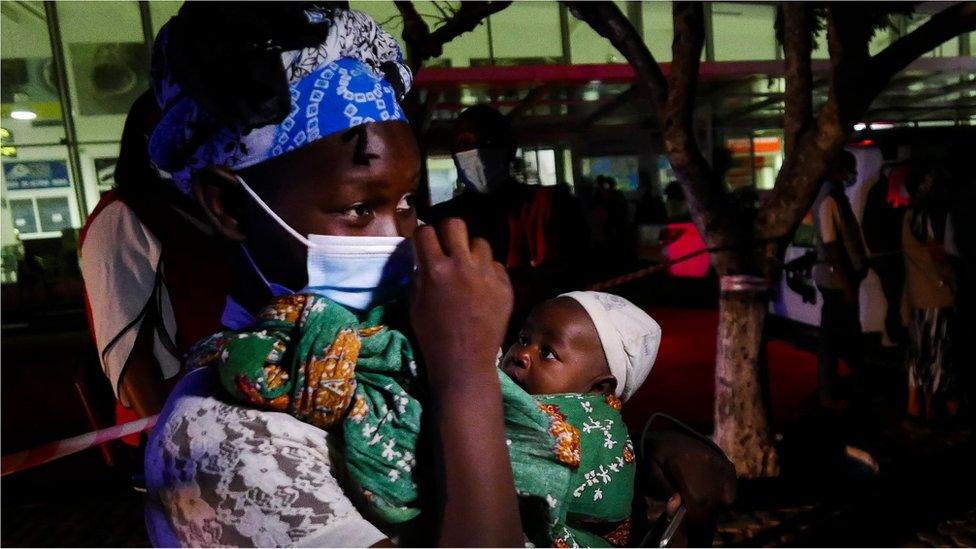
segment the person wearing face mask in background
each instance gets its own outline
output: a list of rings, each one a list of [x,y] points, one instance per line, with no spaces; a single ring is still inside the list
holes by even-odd
[[[581,252],[588,250],[589,232],[579,200],[570,193],[567,185],[543,186],[522,184],[511,174],[517,147],[508,118],[492,107],[484,104],[470,107],[459,115],[452,130],[452,153],[463,190],[451,200],[433,206],[422,217],[433,225],[452,216],[464,220],[472,235],[486,239],[491,246],[495,259],[507,267],[515,292],[515,308],[508,336],[520,324],[533,305],[567,291],[581,287],[591,269]]]
[[[859,286],[867,272],[867,259],[860,229],[844,189],[856,182],[856,160],[853,154],[844,149],[839,155],[822,186],[813,208],[817,261],[813,269],[814,281],[822,296],[820,333],[819,366],[821,402],[828,406],[834,406],[840,397],[837,392],[838,360],[843,357],[850,370],[853,397],[864,397],[864,363],[861,350],[861,327],[859,318],[858,299]]]

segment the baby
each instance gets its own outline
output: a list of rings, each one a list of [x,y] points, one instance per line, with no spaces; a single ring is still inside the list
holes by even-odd
[[[499,363],[500,368],[523,389],[534,396],[548,412],[556,414],[578,431],[580,462],[573,475],[566,524],[573,541],[581,546],[624,545],[628,542],[635,469],[633,447],[620,413],[621,399],[625,401],[639,388],[651,370],[661,339],[661,327],[649,316],[624,298],[600,292],[572,292],[542,303],[531,312],[514,343]]]
[[[539,305],[531,312],[516,341],[501,360],[500,366],[517,384],[533,395],[568,393],[597,393],[616,396],[625,401],[640,387],[652,368],[660,342],[661,328],[651,317],[624,298],[607,293],[578,291],[562,295]]]
[[[635,468],[633,447],[620,414],[621,401],[630,397],[650,372],[660,339],[660,328],[651,318],[623,298],[595,292],[575,292],[541,304],[532,313],[518,339],[503,360],[499,372],[510,461],[523,512],[523,525],[527,539],[538,545],[622,546],[628,539]],[[405,532],[424,506],[422,475],[415,471],[419,462],[422,411],[425,399],[409,339],[385,322],[387,315],[380,306],[360,318],[323,296],[297,294],[274,299],[250,329],[218,333],[198,344],[188,355],[188,367],[215,366],[224,389],[234,398],[262,408],[283,412],[341,437],[345,472],[354,494],[360,494],[371,515],[394,531]]]

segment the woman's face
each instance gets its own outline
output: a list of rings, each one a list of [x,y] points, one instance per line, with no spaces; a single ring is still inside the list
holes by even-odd
[[[398,121],[365,124],[331,136],[238,173],[287,224],[302,235],[315,234],[346,236],[411,236],[417,225],[414,197],[419,183],[420,163],[418,148],[409,125]],[[273,220],[242,191],[239,220],[247,247],[269,280],[294,289],[303,287],[307,282],[306,263],[307,249]]]

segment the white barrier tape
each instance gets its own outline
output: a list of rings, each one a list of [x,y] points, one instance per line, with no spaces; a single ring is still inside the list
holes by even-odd
[[[769,282],[766,278],[748,275],[727,275],[720,278],[720,287],[722,292],[759,292],[768,291],[770,286]]]
[[[154,426],[158,417],[154,415],[127,423],[87,433],[2,457],[0,468],[0,477],[37,466],[123,437],[150,429]]]

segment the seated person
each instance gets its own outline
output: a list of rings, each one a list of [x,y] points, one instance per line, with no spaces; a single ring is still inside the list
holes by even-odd
[[[510,457],[523,512],[523,525],[527,539],[537,545],[623,546],[629,542],[636,465],[633,446],[620,413],[621,399],[627,400],[648,376],[660,342],[660,327],[648,315],[621,297],[595,292],[574,292],[543,303],[532,312],[517,341],[502,359],[499,372]],[[424,450],[419,444],[423,395],[411,344],[391,323],[396,324],[396,306],[377,307],[358,315],[315,291],[275,299],[250,329],[217,333],[190,352],[189,368],[216,365],[223,388],[238,399],[263,408],[283,412],[327,430],[343,433],[346,477],[367,513],[403,539],[412,529],[406,525],[418,517],[423,506]]]

